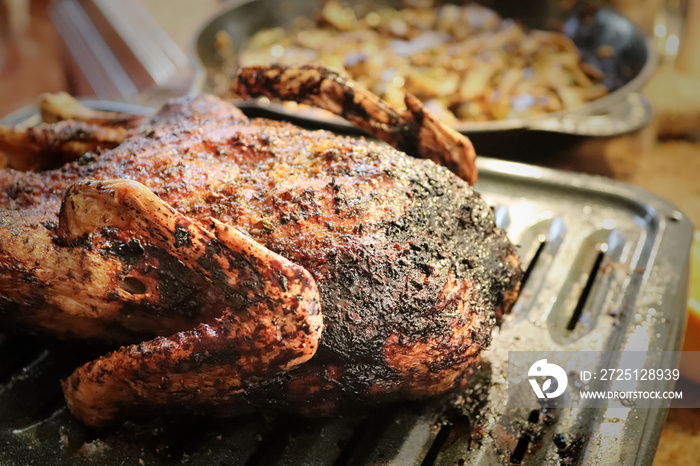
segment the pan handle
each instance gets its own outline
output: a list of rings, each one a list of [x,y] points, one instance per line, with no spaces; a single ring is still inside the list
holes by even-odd
[[[633,92],[628,94],[622,99],[604,108],[601,113],[578,114],[571,114],[554,118],[544,118],[528,122],[527,128],[532,130],[552,132],[592,137],[614,136],[639,130],[650,123],[653,117],[653,110],[647,99],[640,92]]]

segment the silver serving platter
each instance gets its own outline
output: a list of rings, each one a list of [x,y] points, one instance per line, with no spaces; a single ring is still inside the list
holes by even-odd
[[[557,0],[534,0],[526,2],[515,2],[508,0],[482,0],[478,2],[496,10],[503,18],[514,18],[527,26],[545,29],[559,28],[577,44],[585,60],[594,64],[605,72],[605,84],[611,90],[609,94],[576,108],[531,118],[513,118],[499,121],[458,123],[454,127],[461,132],[472,135],[495,133],[529,131],[544,131],[580,136],[613,136],[635,131],[647,125],[653,116],[652,110],[640,91],[655,69],[657,58],[650,41],[643,31],[622,15],[609,8],[592,9],[585,5],[566,12],[561,12],[561,2]],[[221,73],[224,63],[215,46],[217,33],[224,30],[231,38],[235,52],[256,32],[264,28],[283,27],[298,17],[312,17],[321,10],[323,0],[234,0],[228,2],[199,28],[191,43],[189,55],[196,72],[192,91],[197,92],[211,92],[209,77],[214,73]],[[293,118],[304,124],[341,131],[351,127],[338,119],[315,112],[291,111],[286,107],[263,100],[236,102],[241,108],[263,111],[278,117]],[[387,0],[373,1],[361,0],[352,3],[354,7],[379,9],[383,7],[400,8],[404,3],[400,0]],[[598,48],[602,45],[613,47],[614,55],[604,58],[598,57]],[[470,0],[452,0],[441,3],[465,4]]]
[[[396,405],[375,409],[371,415],[347,416],[313,421],[266,413],[237,419],[200,418],[127,425],[115,431],[103,433],[87,429],[68,413],[57,381],[84,360],[105,351],[18,336],[0,336],[0,465],[30,464],[103,465],[144,464],[355,465],[391,465],[594,464],[651,465],[666,415],[666,409],[588,409],[528,410],[507,408],[507,351],[647,351],[651,359],[660,352],[680,349],[684,321],[692,227],[687,218],[670,203],[640,188],[602,178],[483,158],[478,160],[480,175],[476,188],[495,209],[499,223],[518,246],[526,279],[514,308],[495,335],[481,365],[462,394],[469,407],[459,415],[441,416],[434,406]],[[660,381],[654,390],[672,389],[673,381]],[[674,361],[650,361],[652,367],[677,365]],[[104,110],[116,109],[108,103],[91,103]],[[26,112],[21,117],[4,123],[20,123],[30,117]]]

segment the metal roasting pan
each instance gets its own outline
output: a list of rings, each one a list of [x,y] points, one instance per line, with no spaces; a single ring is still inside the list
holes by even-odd
[[[609,8],[595,8],[582,2],[570,10],[562,12],[560,0],[533,0],[525,2],[514,2],[510,0],[483,0],[478,2],[492,8],[505,18],[514,18],[529,27],[562,31],[577,44],[585,60],[595,65],[605,73],[605,84],[611,92],[608,95],[577,108],[528,119],[516,118],[498,121],[458,123],[455,127],[482,145],[496,139],[502,142],[505,134],[512,139],[529,132],[546,132],[585,137],[614,136],[638,130],[650,122],[653,112],[647,101],[639,92],[654,71],[657,59],[654,49],[644,32],[623,16]],[[228,32],[236,51],[259,29],[289,25],[297,17],[313,17],[321,8],[324,0],[235,0],[229,2],[201,26],[190,45],[191,62],[196,69],[193,92],[212,91],[208,81],[210,74],[222,72],[223,60],[215,46],[215,36],[220,31]],[[346,122],[321,116],[316,113],[291,112],[281,105],[251,101],[236,102],[243,109],[292,118],[306,125],[329,128],[338,131],[353,130]],[[352,1],[355,8],[402,7],[402,0]],[[598,54],[598,47],[609,44],[615,52],[611,57],[601,58]],[[454,0],[446,3],[465,4],[469,0]]]
[[[433,405],[402,404],[383,407],[364,414],[313,421],[266,413],[235,419],[162,417],[145,424],[126,424],[115,431],[102,433],[85,428],[67,411],[58,382],[80,364],[103,353],[108,349],[18,335],[0,335],[0,465],[184,465],[491,465],[495,464],[552,465],[606,464],[649,465],[652,461],[666,415],[666,409],[513,409],[507,407],[507,351],[520,350],[612,350],[660,351],[679,350],[684,322],[692,226],[686,217],[668,202],[641,189],[602,178],[562,172],[482,157],[479,161],[480,179],[476,187],[495,208],[498,221],[519,246],[526,277],[521,294],[466,389],[448,404],[447,414]],[[5,120],[4,124],[21,123],[30,115],[26,112]],[[661,382],[650,390],[670,390],[674,382]],[[116,108],[107,102],[91,104],[106,111]],[[576,308],[581,312],[569,331]],[[667,368],[678,361],[664,361]]]

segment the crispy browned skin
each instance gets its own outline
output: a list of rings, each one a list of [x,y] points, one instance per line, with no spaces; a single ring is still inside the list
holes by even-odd
[[[417,98],[409,94],[405,96],[406,111],[401,113],[371,92],[334,71],[315,65],[260,65],[241,68],[234,83],[234,91],[243,98],[265,96],[273,99],[307,104],[330,111],[346,119],[375,137],[413,156],[430,159],[446,167],[473,185],[477,181],[476,153],[469,139],[435,118],[432,114],[428,112]]]
[[[42,119],[46,123],[54,123],[70,119],[104,127],[133,128],[139,127],[145,119],[143,116],[117,112],[106,112],[92,109],[83,105],[73,97],[63,91],[59,93],[48,93],[42,94],[39,98],[39,109]]]
[[[43,124],[22,130],[0,126],[0,154],[4,155],[8,167],[24,171],[37,171],[60,167],[65,163],[72,161],[89,151],[114,148],[124,140],[128,133],[126,129],[121,127],[110,127],[70,120],[72,121],[62,121],[56,124]]]
[[[0,170],[0,320],[9,325],[65,336],[135,343],[78,369],[63,385],[70,408],[86,423],[97,426],[167,407],[233,415],[267,405],[317,415],[355,404],[432,396],[447,391],[459,383],[487,345],[497,315],[510,307],[521,275],[513,247],[494,222],[494,214],[466,182],[430,161],[413,159],[382,144],[336,136],[324,131],[309,132],[285,123],[246,119],[238,110],[213,97],[175,99],[115,149],[87,155],[56,170],[34,173]],[[316,352],[321,315],[313,295],[317,286],[323,315],[323,332]]]
[[[236,293],[236,299],[229,299],[220,317],[208,324],[201,324],[192,330],[123,349],[80,368],[63,383],[66,399],[72,412],[92,425],[102,425],[113,420],[122,407],[140,399],[157,406],[202,400],[214,403],[245,387],[246,381],[270,377],[306,362],[315,354],[323,325],[317,288],[309,272],[267,249],[237,230],[210,218],[210,231],[174,210],[143,185],[133,181],[117,180],[112,181],[82,181],[69,186],[62,204],[57,232],[59,243],[72,244],[101,227],[114,227],[140,235],[150,244],[168,250],[185,265],[228,293]],[[130,293],[141,294],[144,290],[132,283]],[[215,355],[224,355],[226,364],[213,364],[217,359]],[[192,366],[191,360],[198,356],[204,364]]]

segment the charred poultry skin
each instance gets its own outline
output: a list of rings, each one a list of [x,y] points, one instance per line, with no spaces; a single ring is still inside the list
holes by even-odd
[[[460,385],[487,346],[493,326],[515,299],[521,274],[512,244],[495,224],[493,211],[465,181],[431,161],[412,158],[381,143],[302,129],[286,123],[246,118],[238,109],[213,96],[175,98],[149,118],[94,113],[65,98],[48,98],[41,107],[50,123],[26,130],[3,129],[0,144],[12,168],[0,170],[0,320],[4,326],[72,338],[95,339],[127,345],[79,368],[62,383],[69,410],[90,426],[101,427],[149,413],[176,410],[232,415],[268,407],[315,415],[329,414],[345,406],[434,397]],[[419,156],[456,161],[467,179],[475,179],[470,141],[436,122],[414,101],[403,116],[331,72],[308,67],[242,69],[238,83],[240,94],[296,95],[366,121],[365,129],[401,147],[406,137]],[[54,166],[60,167],[34,173],[18,169]]]

